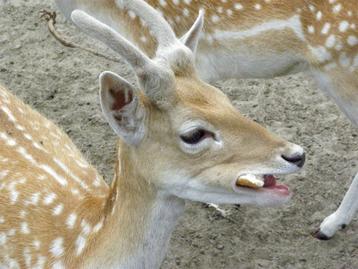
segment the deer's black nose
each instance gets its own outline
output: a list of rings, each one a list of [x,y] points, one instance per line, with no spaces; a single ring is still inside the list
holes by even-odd
[[[305,162],[306,156],[305,158],[305,153],[302,153],[302,154],[290,156],[282,155],[282,158],[288,162],[293,164],[301,168],[302,168]]]

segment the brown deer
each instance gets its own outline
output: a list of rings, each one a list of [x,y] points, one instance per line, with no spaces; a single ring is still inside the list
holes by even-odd
[[[108,186],[95,170],[89,165],[64,132],[20,101],[4,88],[0,88],[0,268],[123,268],[127,269],[158,268],[163,260],[170,236],[178,218],[182,214],[185,199],[204,202],[252,204],[266,206],[281,204],[289,200],[290,192],[286,186],[278,184],[272,174],[284,174],[298,171],[305,161],[303,149],[271,134],[256,123],[240,115],[227,98],[221,91],[205,83],[198,78],[194,62],[195,51],[203,25],[203,12],[183,39],[179,40],[165,21],[146,2],[132,1],[136,6],[134,12],[146,22],[158,41],[159,46],[153,59],[149,57],[114,30],[82,11],[76,10],[72,12],[72,19],[79,28],[106,44],[125,58],[132,67],[140,85],[134,86],[118,75],[107,71],[100,75],[100,102],[105,117],[120,139],[115,177],[112,185]]]
[[[354,124],[358,126],[358,15],[357,2],[353,0],[294,0],[290,1],[272,0],[245,0],[237,1],[229,0],[205,1],[191,0],[147,0],[169,23],[178,36],[183,36],[199,9],[204,9],[206,13],[206,25],[201,36],[196,57],[196,63],[199,76],[208,82],[229,78],[267,78],[301,71],[305,71],[313,76],[321,89],[331,97]],[[127,36],[148,53],[152,54],[158,44],[145,26],[147,24],[134,12],[129,0],[55,0],[65,15],[69,16],[71,11],[76,8],[86,11]],[[321,239],[330,239],[339,228],[348,225],[358,208],[358,173],[338,210],[323,222],[317,236]]]

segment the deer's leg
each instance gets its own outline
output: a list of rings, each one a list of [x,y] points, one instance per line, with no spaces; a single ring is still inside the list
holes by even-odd
[[[339,70],[335,70],[330,73],[317,72],[316,77],[320,87],[333,97],[337,104],[348,117],[355,125],[358,125],[358,71],[352,72]],[[320,228],[315,235],[318,239],[327,240],[331,238],[339,229],[343,228],[350,223],[355,214],[358,210],[358,172],[353,180],[338,209],[333,213],[324,219],[320,226]]]
[[[319,239],[323,240],[327,240],[331,238],[338,230],[346,227],[351,221],[355,214],[358,210],[358,173],[357,173],[351,184],[340,205],[336,211],[324,219],[325,220],[321,223],[319,231],[314,235]]]

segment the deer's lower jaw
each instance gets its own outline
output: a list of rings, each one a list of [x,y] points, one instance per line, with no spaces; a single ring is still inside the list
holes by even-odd
[[[260,192],[271,192],[272,194],[284,196],[289,196],[292,194],[289,190],[288,186],[287,186],[283,184],[277,184],[276,179],[276,177],[272,175],[262,175],[247,174],[239,176],[235,181],[234,188],[235,191],[238,191],[238,189],[246,189],[255,191],[259,193]]]

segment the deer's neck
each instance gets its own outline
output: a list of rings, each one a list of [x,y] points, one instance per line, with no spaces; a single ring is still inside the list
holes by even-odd
[[[106,219],[101,233],[97,239],[90,260],[85,264],[84,268],[116,268],[135,269],[148,268],[152,269],[159,268],[161,263],[164,258],[171,234],[174,228],[178,218],[182,214],[184,207],[184,201],[175,197],[167,195],[157,190],[152,186],[133,168],[130,159],[121,159],[122,168],[118,167],[116,176],[112,188],[111,196],[109,197],[106,212]]]

